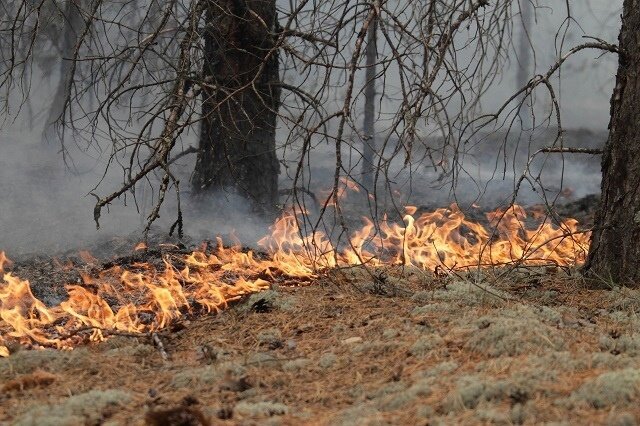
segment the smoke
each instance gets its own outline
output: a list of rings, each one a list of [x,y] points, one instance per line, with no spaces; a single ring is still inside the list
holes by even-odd
[[[34,83],[31,89],[31,103],[36,121],[30,124],[25,111],[0,128],[0,250],[6,250],[13,258],[32,253],[60,253],[98,245],[102,242],[124,237],[126,242],[140,238],[146,218],[157,198],[158,182],[153,180],[137,186],[135,198],[130,192],[104,210],[97,230],[93,217],[94,198],[90,192],[103,196],[119,188],[124,178],[123,170],[116,163],[106,170],[110,147],[90,148],[70,137],[64,142],[69,150],[66,167],[57,141],[43,142],[41,136],[43,123],[36,118],[47,110],[52,91],[47,85]],[[447,174],[434,170],[427,161],[417,163],[403,171],[402,158],[396,159],[382,179],[390,178],[392,185],[380,191],[398,190],[402,203],[438,207],[455,201],[468,205],[475,202],[488,209],[509,201],[532,152],[552,142],[554,133],[552,128],[548,133],[538,135],[532,145],[526,136],[499,134],[480,140],[459,159],[462,165],[461,174]],[[594,57],[588,56],[583,60],[570,63],[559,83],[565,125],[574,129],[586,127],[586,131],[569,130],[565,136],[565,146],[601,147],[606,137],[606,126],[616,60],[611,56],[598,58],[592,68]],[[245,245],[252,245],[268,231],[269,221],[255,216],[247,202],[237,195],[219,192],[195,203],[190,195],[188,185],[193,159],[185,158],[180,168],[185,232],[194,241],[234,235]],[[532,204],[554,198],[564,190],[564,199],[575,198],[599,191],[599,158],[576,155],[561,156],[551,154],[538,156],[530,165],[529,178],[519,188],[519,203]],[[536,72],[544,71],[557,57],[555,32],[567,14],[542,8],[532,38],[536,54]],[[575,18],[583,27],[573,27],[564,40],[569,44],[581,43],[582,31],[613,41],[618,27],[598,18],[603,8],[596,1],[592,8],[574,6]],[[313,191],[332,187],[335,154],[330,146],[315,148],[308,167]],[[165,238],[171,225],[176,219],[177,200],[170,189],[152,233]],[[483,110],[489,113],[513,92],[512,78],[505,78],[505,84],[500,84],[488,94]],[[346,148],[347,170],[359,171],[359,153]],[[281,187],[292,188],[290,176],[282,170]],[[33,82],[39,81],[38,71],[34,70]],[[503,71],[514,74],[515,67]],[[387,84],[397,85],[390,77]],[[196,145],[193,134],[190,143]],[[612,10],[610,1],[605,8]]]
[[[142,238],[147,219],[157,200],[159,181],[152,179],[137,184],[134,193],[128,192],[104,209],[100,218],[100,226],[98,230],[92,213],[96,200],[92,193],[103,196],[117,190],[123,183],[123,170],[116,164],[105,173],[107,153],[74,145],[72,139],[64,141],[68,151],[63,159],[60,145],[41,141],[41,126],[31,129],[15,124],[1,130],[0,159],[0,250],[6,251],[13,259],[37,253],[54,255],[89,248],[99,251],[102,245],[114,246],[113,239],[122,239],[120,243],[129,246]],[[196,242],[223,236],[227,243],[237,239],[250,247],[268,231],[269,221],[254,214],[249,203],[237,195],[220,191],[194,200],[187,185],[194,163],[186,159],[178,166],[184,185],[181,189],[184,230],[188,241]],[[157,240],[177,241],[177,237],[169,238],[169,229],[177,218],[177,200],[174,189],[170,188],[160,212],[160,217],[153,225],[150,235]]]

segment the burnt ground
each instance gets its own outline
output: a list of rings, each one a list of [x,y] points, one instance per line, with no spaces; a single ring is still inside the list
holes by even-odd
[[[150,336],[114,335],[102,343],[85,343],[70,351],[11,347],[12,356],[0,359],[0,424],[36,425],[129,424],[167,425],[214,424],[376,424],[595,424],[634,425],[640,420],[640,321],[640,291],[621,288],[589,291],[574,269],[536,268],[499,269],[440,277],[412,268],[391,267],[372,271],[375,278],[360,267],[332,271],[303,286],[273,286],[271,290],[249,296],[219,314],[188,317],[157,335],[162,347]],[[92,272],[110,264],[159,259],[165,250],[185,250],[169,246],[131,254],[110,261],[71,256],[62,260],[39,258],[16,262],[12,271],[32,280],[46,296],[53,282],[73,281],[81,270]]]

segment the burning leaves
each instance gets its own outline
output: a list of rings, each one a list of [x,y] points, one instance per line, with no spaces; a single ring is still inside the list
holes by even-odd
[[[161,268],[148,263],[135,262],[130,266],[114,265],[91,276],[85,273],[80,284],[66,285],[68,299],[56,306],[48,307],[33,295],[28,281],[6,273],[0,291],[0,356],[8,356],[7,341],[61,348],[72,347],[88,332],[90,341],[101,341],[110,333],[153,333],[168,326],[180,318],[194,313],[218,311],[244,295],[265,290],[274,282],[310,280],[328,268],[365,264],[373,266],[388,265],[409,265],[431,271],[520,263],[534,265],[572,265],[584,262],[589,239],[588,233],[579,233],[576,220],[568,219],[555,226],[545,220],[533,229],[526,226],[527,212],[518,206],[488,213],[489,227],[468,220],[456,205],[416,216],[416,207],[407,207],[402,225],[385,219],[377,225],[366,219],[363,228],[352,234],[346,247],[335,246],[329,237],[319,232],[303,236],[298,226],[298,217],[291,213],[284,214],[271,228],[271,234],[258,242],[266,249],[267,257],[236,247],[224,247],[220,239],[213,251],[205,248],[183,255],[164,255]],[[0,272],[9,264],[4,253],[0,251]],[[87,254],[94,266],[99,262]]]

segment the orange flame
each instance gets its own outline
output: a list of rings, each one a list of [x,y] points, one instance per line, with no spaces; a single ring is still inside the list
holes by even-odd
[[[579,233],[577,220],[568,219],[553,226],[546,218],[534,230],[524,225],[529,215],[522,207],[516,206],[488,213],[489,228],[468,220],[456,205],[416,216],[418,209],[412,206],[406,207],[402,225],[385,219],[377,225],[367,218],[362,228],[353,233],[344,248],[336,247],[326,235],[320,232],[303,235],[298,224],[299,217],[292,213],[285,213],[271,226],[271,234],[258,242],[268,255],[258,255],[251,251],[243,252],[239,245],[228,249],[219,238],[216,247],[211,251],[205,246],[188,255],[176,257],[165,256],[162,271],[147,263],[134,264],[126,269],[117,266],[103,271],[96,277],[83,276],[83,285],[67,285],[68,299],[57,306],[48,307],[34,296],[27,281],[6,272],[0,284],[0,356],[9,356],[7,342],[16,341],[23,344],[49,346],[60,348],[73,346],[72,337],[83,331],[90,332],[89,340],[98,341],[114,330],[137,333],[150,332],[164,328],[181,317],[200,311],[211,312],[225,308],[228,303],[247,294],[264,290],[278,277],[298,280],[315,278],[323,269],[367,263],[371,265],[413,265],[427,270],[493,266],[519,262],[529,265],[575,265],[585,261],[590,236],[588,232]],[[0,252],[0,272],[10,263],[4,252]]]

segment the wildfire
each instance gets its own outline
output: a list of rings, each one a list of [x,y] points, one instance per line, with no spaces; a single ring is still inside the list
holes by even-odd
[[[117,266],[99,272],[98,276],[83,275],[82,284],[67,285],[68,299],[57,306],[48,307],[33,295],[29,282],[6,272],[0,285],[0,356],[9,356],[8,342],[64,348],[73,346],[79,341],[81,332],[89,332],[91,341],[103,340],[105,332],[118,331],[138,333],[153,332],[166,327],[180,317],[199,311],[211,312],[225,308],[228,303],[247,294],[265,290],[278,276],[298,281],[312,279],[327,268],[356,265],[410,265],[432,271],[438,267],[445,270],[473,267],[485,267],[521,262],[528,265],[573,265],[582,263],[586,255],[590,234],[578,232],[578,221],[568,219],[555,226],[545,219],[534,230],[525,226],[527,212],[518,205],[488,213],[489,227],[468,220],[456,205],[416,216],[416,207],[407,207],[402,224],[384,219],[377,225],[365,218],[362,228],[352,234],[347,244],[335,245],[328,236],[318,231],[305,237],[300,231],[296,214],[288,213],[279,218],[271,228],[271,234],[259,241],[267,255],[241,251],[240,246],[224,247],[220,238],[214,249],[203,248],[185,256],[165,256],[163,269],[159,269],[147,263],[138,263],[126,268]],[[10,262],[4,252],[0,252],[0,274]],[[83,258],[95,265],[98,261],[85,252]],[[137,251],[147,247],[139,245]]]

